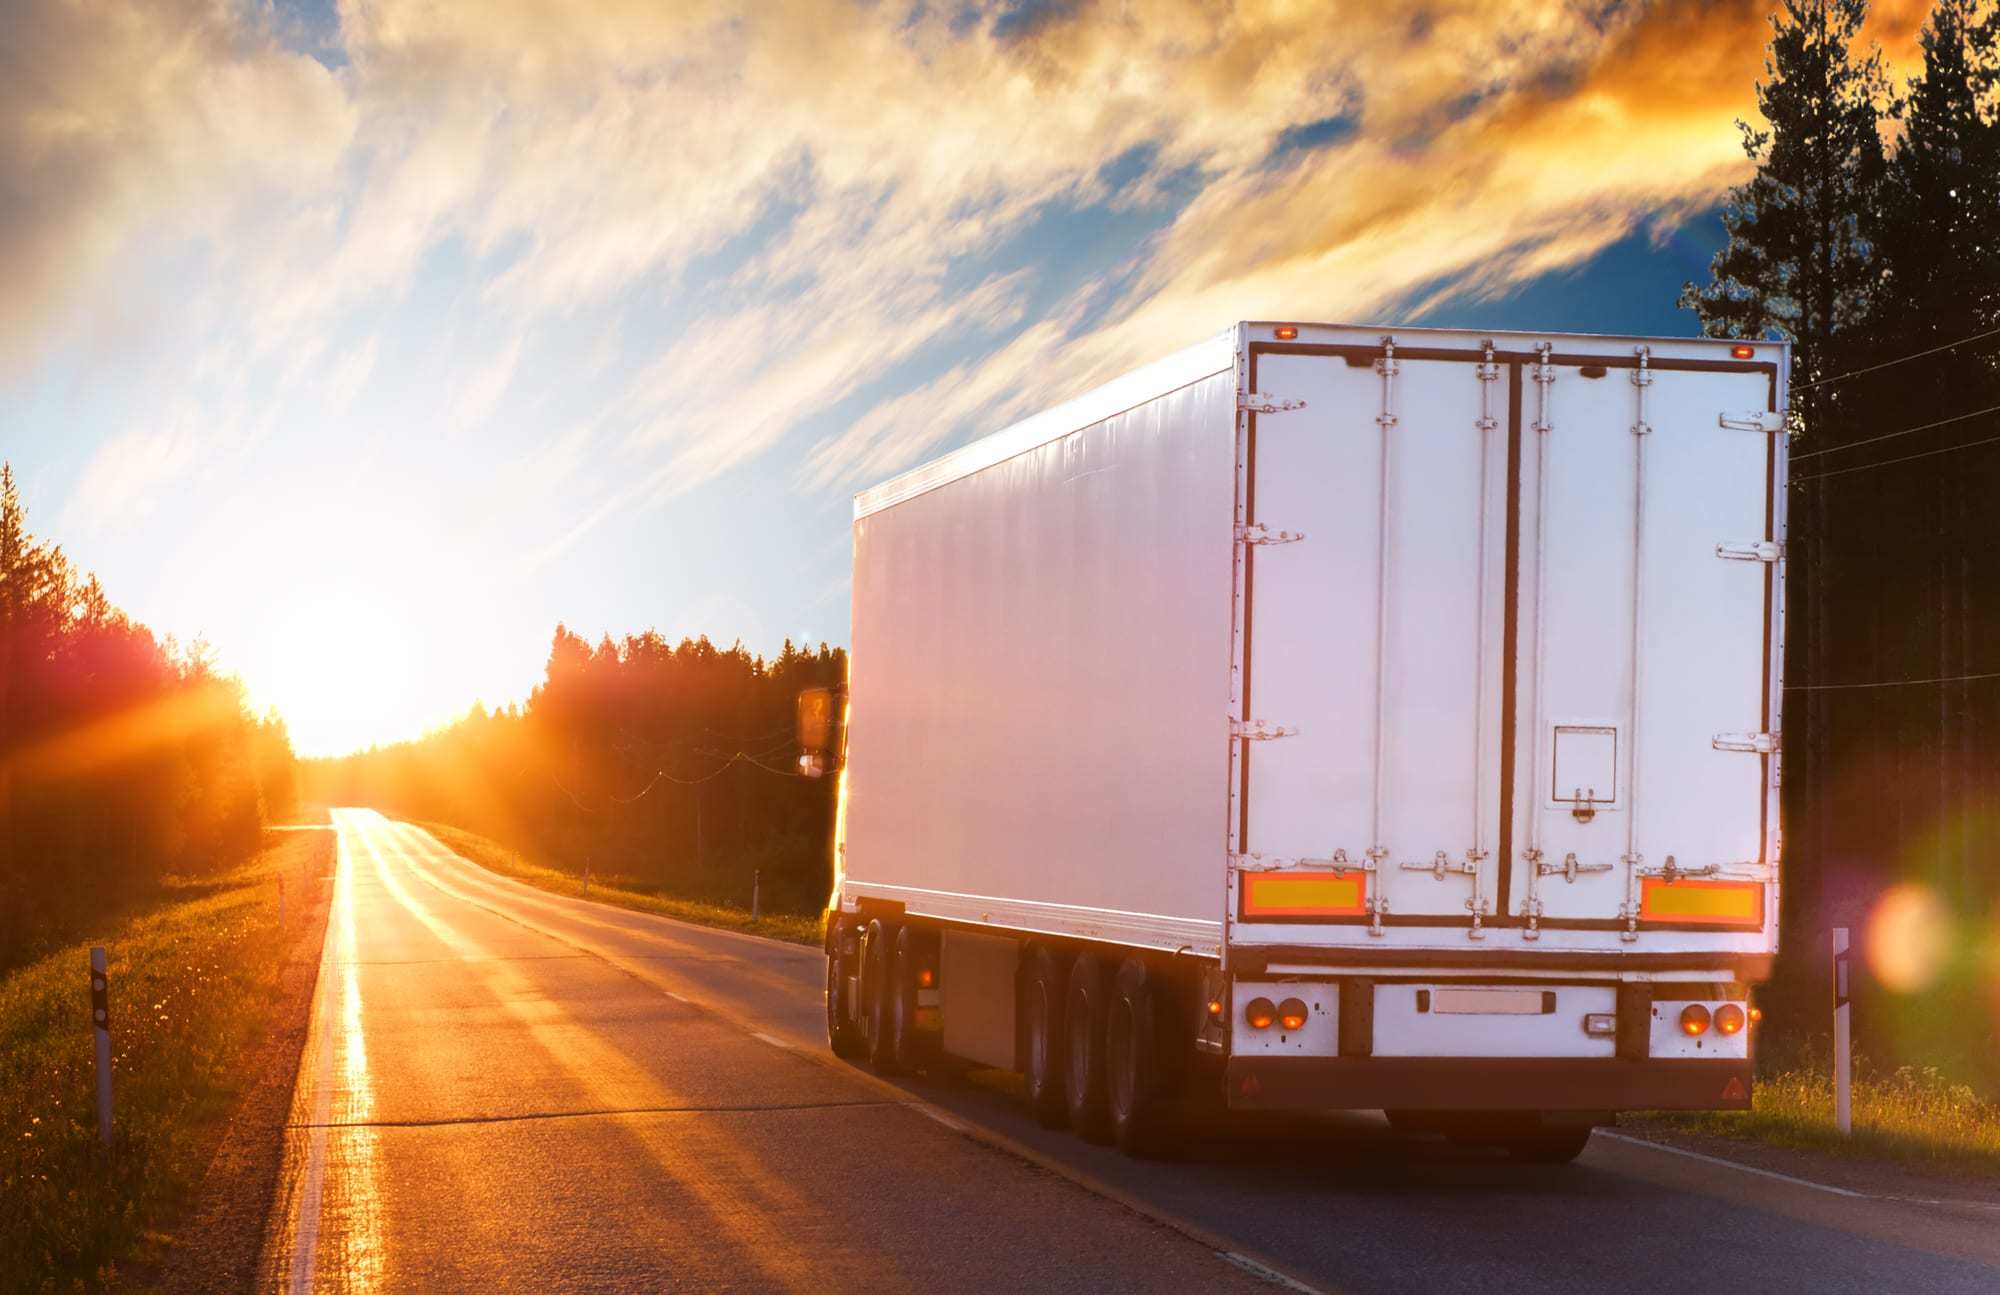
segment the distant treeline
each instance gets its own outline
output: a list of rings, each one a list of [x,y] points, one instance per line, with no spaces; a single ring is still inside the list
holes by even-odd
[[[304,780],[310,800],[373,806],[403,817],[449,823],[493,838],[553,866],[631,881],[676,896],[748,905],[754,872],[761,872],[765,905],[806,913],[824,904],[830,885],[833,780],[801,778],[796,768],[795,703],[801,689],[845,682],[845,652],[822,644],[812,653],[790,644],[768,661],[738,646],[719,650],[705,636],[671,645],[652,631],[595,646],[558,625],[542,680],[523,706],[492,712],[477,707],[462,720],[421,740],[305,764]]]
[[[1920,76],[1896,86],[1862,36],[1864,0],[1785,0],[1775,17],[1767,79],[1756,88],[1764,125],[1741,127],[1756,174],[1732,192],[1723,218],[1730,237],[1705,285],[1689,285],[1683,298],[1712,336],[1786,337],[1795,344],[1789,408],[1792,444],[1783,713],[1785,977],[1800,1015],[1823,1022],[1828,924],[1863,925],[1886,887],[1920,883],[1956,929],[1916,926],[1885,942],[1933,945],[1942,971],[1920,997],[1861,1014],[1866,1044],[1910,1055],[1974,1054],[2000,1076],[2000,998],[1985,1003],[2000,969],[2000,841],[2000,201],[2000,9],[1987,0],[1940,0],[1928,14]],[[1884,1039],[1889,1024],[1929,1017],[1931,1038]]]
[[[95,577],[77,571],[58,547],[31,537],[10,466],[0,466],[0,968],[18,965],[146,896],[169,874],[204,874],[228,868],[255,853],[266,816],[290,812],[295,802],[295,764],[283,721],[250,716],[238,681],[213,672],[205,650],[162,642],[113,606]]]

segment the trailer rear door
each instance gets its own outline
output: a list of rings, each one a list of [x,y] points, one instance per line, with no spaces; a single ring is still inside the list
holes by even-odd
[[[1774,551],[1767,371],[1640,364],[1630,346],[1603,357],[1296,349],[1254,357],[1251,387],[1306,407],[1255,416],[1247,488],[1245,741],[1241,742],[1237,919],[1250,922],[1392,930],[1400,926],[1629,928],[1643,909],[1693,928],[1762,927]],[[1663,884],[1676,886],[1660,914],[1648,906]]]

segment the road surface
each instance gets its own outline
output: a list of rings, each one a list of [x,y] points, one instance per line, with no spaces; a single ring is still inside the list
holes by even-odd
[[[334,904],[264,1263],[266,1290],[718,1290],[1267,1291],[1289,1282],[1324,1291],[2000,1291],[2000,1213],[1846,1196],[1602,1136],[1573,1167],[1527,1167],[1429,1140],[1402,1141],[1371,1120],[1229,1128],[1175,1162],[1138,1162],[1037,1127],[1001,1084],[877,1080],[824,1054],[819,952],[550,895],[461,861],[423,831],[366,811],[341,810]]]

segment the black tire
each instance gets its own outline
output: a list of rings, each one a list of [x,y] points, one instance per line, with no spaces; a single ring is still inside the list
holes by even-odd
[[[1109,1133],[1105,1076],[1105,1024],[1108,1002],[1108,986],[1100,961],[1086,952],[1076,957],[1068,974],[1063,1011],[1064,1064],[1063,1068],[1066,1111],[1070,1127],[1082,1137],[1101,1142]]]
[[[828,942],[825,1003],[826,1007],[828,1041],[832,1052],[839,1057],[852,1060],[865,1052],[865,1038],[848,1001],[847,979],[852,969],[842,949],[849,934],[848,924],[843,919],[835,921]]]
[[[1108,995],[1104,1033],[1106,1106],[1111,1136],[1121,1151],[1133,1156],[1157,1156],[1168,1150],[1171,1078],[1161,1038],[1161,1022],[1167,1015],[1160,986],[1141,958],[1127,957],[1121,965]]]
[[[1023,1065],[1029,1105],[1038,1123],[1050,1129],[1065,1127],[1069,1116],[1065,1088],[1063,1006],[1067,991],[1067,966],[1054,949],[1039,944],[1031,951],[1022,987]]]
[[[924,952],[925,934],[906,924],[896,932],[893,958],[889,959],[891,975],[886,987],[887,1002],[888,1052],[897,1071],[912,1071],[924,1068],[928,1059],[927,1038],[918,1029],[918,974]]]
[[[862,1003],[865,1026],[866,1055],[869,1066],[879,1074],[894,1074],[895,1070],[890,1015],[890,978],[893,968],[892,941],[895,927],[878,918],[870,921],[866,929],[862,950]]]
[[[1574,1161],[1586,1147],[1594,1130],[1588,1127],[1564,1129],[1550,1129],[1529,1137],[1508,1140],[1504,1145],[1509,1157],[1517,1162],[1536,1164],[1564,1164]]]

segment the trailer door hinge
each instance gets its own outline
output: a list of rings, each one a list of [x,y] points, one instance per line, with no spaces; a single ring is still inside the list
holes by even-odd
[[[1231,738],[1247,741],[1271,740],[1298,734],[1299,730],[1296,726],[1272,726],[1261,720],[1242,721],[1232,718],[1230,722]]]
[[[1251,545],[1283,544],[1299,541],[1305,538],[1305,532],[1293,532],[1285,530],[1273,531],[1260,522],[1247,525],[1239,524],[1236,528],[1236,536],[1239,542]]]
[[[1781,411],[1745,411],[1719,414],[1719,425],[1724,428],[1772,433],[1784,431],[1785,414]]]
[[[1265,393],[1249,391],[1239,391],[1237,401],[1238,411],[1260,414],[1275,414],[1300,409],[1306,407],[1306,401],[1302,399],[1283,398]]]
[[[1715,750],[1769,754],[1779,751],[1779,738],[1777,734],[1762,732],[1752,732],[1717,734],[1711,742]]]
[[[1783,545],[1777,542],[1768,540],[1752,542],[1723,542],[1716,545],[1716,553],[1719,558],[1737,560],[1775,562],[1783,557]]]

